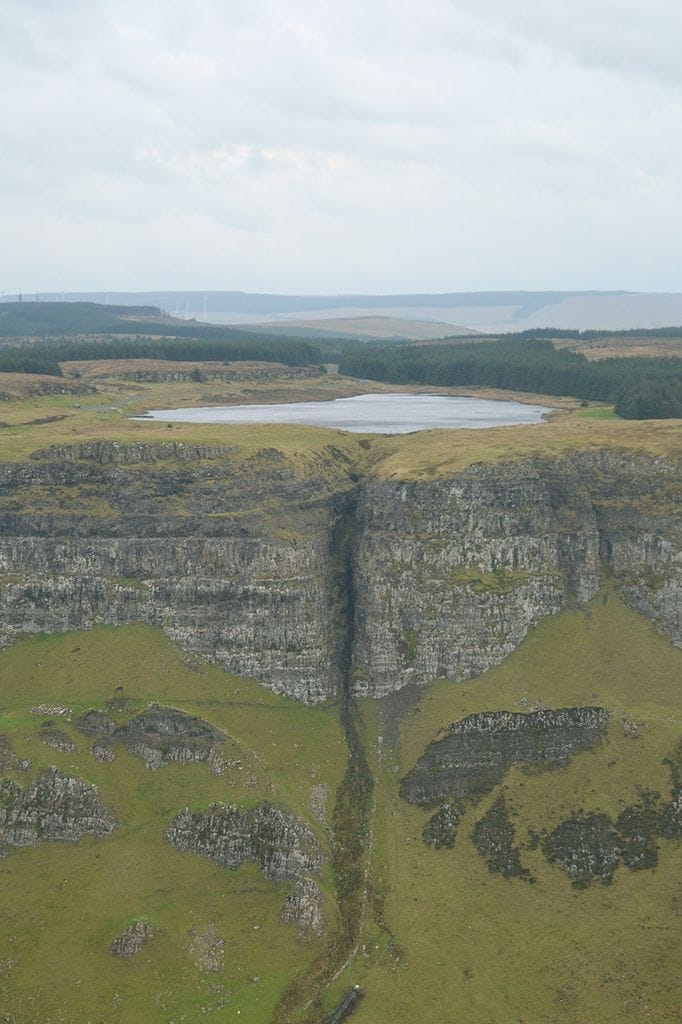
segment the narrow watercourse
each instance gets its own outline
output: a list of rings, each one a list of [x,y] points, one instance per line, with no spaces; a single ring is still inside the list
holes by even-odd
[[[360,942],[368,896],[368,861],[371,843],[371,821],[374,781],[365,750],[359,711],[352,692],[352,664],[355,612],[355,527],[357,520],[357,491],[347,498],[333,534],[333,554],[339,570],[339,583],[343,593],[342,612],[342,632],[339,651],[341,667],[338,697],[340,721],[343,727],[348,753],[346,772],[336,793],[332,819],[332,861],[340,926],[327,948],[305,973],[287,988],[275,1012],[274,1024],[321,1024],[325,1017],[322,1000],[327,989],[352,962]]]

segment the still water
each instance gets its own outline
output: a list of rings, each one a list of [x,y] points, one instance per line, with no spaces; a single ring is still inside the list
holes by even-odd
[[[421,394],[391,394],[381,393],[324,401],[252,405],[216,406],[148,411],[144,419],[179,422],[241,424],[282,423],[326,427],[365,433],[397,434],[435,428],[487,428],[506,425],[539,423],[548,411],[548,407],[509,401]]]

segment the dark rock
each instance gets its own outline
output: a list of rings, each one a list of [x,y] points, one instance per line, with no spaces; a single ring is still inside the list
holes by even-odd
[[[305,823],[292,814],[267,803],[263,803],[245,812],[233,805],[213,804],[207,812],[193,812],[188,808],[183,809],[170,824],[165,835],[166,840],[177,849],[210,858],[225,868],[234,870],[248,860],[254,861],[266,877],[274,881],[297,881],[309,873],[318,874],[325,859],[315,836]]]
[[[205,720],[168,707],[153,706],[115,730],[114,738],[122,741],[131,754],[141,758],[151,771],[172,762],[185,763],[209,761],[216,745],[224,741],[224,734]]]
[[[533,880],[529,871],[522,866],[519,848],[514,845],[515,833],[506,799],[502,795],[497,798],[483,818],[476,823],[471,835],[472,841],[478,853],[482,856],[491,872],[500,874],[507,878],[514,877],[529,881]]]
[[[45,723],[39,733],[39,738],[45,745],[62,752],[67,752],[75,749],[75,744],[71,738],[66,733],[59,729],[56,729]]]
[[[103,712],[95,710],[90,710],[76,720],[76,728],[84,735],[91,737],[109,735],[113,734],[116,728],[116,722]]]
[[[552,768],[564,766],[573,754],[590,749],[602,738],[608,723],[608,711],[598,707],[577,707],[533,712],[526,714],[502,711],[473,714],[449,726],[446,735],[430,744],[415,766],[401,781],[400,793],[408,802],[429,806],[451,796],[475,802],[499,784],[510,765],[518,763]]]
[[[672,755],[664,761],[669,767],[671,782],[671,799],[661,810],[659,822],[659,834],[663,837],[669,839],[677,839],[682,838],[682,741],[680,741]]]
[[[567,873],[576,887],[583,888],[596,880],[609,885],[621,858],[621,842],[609,817],[602,813],[579,813],[563,821],[543,840],[542,849],[549,861],[559,864]]]
[[[33,846],[42,841],[76,842],[85,835],[102,837],[110,834],[115,828],[115,819],[100,801],[97,787],[82,780],[67,775],[52,767],[40,774],[26,791],[7,778],[0,781],[0,843],[17,847]]]
[[[423,829],[422,836],[425,843],[436,848],[454,848],[457,828],[462,812],[462,804],[451,801],[445,804],[428,820]]]
[[[656,842],[660,827],[661,812],[659,795],[645,791],[637,804],[626,807],[619,815],[616,821],[616,830],[620,839],[621,858],[625,866],[633,870],[653,869],[658,863],[658,850]]]
[[[109,948],[109,955],[128,958],[136,954],[154,934],[152,926],[142,921],[136,921],[127,928],[113,940]]]

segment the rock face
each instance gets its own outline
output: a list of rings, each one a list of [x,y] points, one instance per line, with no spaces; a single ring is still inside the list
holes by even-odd
[[[592,748],[603,736],[608,723],[608,711],[597,707],[578,707],[521,714],[506,712],[484,712],[471,715],[458,722],[451,724],[442,738],[431,743],[414,767],[401,781],[400,792],[405,799],[412,803],[428,806],[450,797],[475,802],[495,787],[512,764],[534,764],[549,767],[563,766],[573,754]]]
[[[237,674],[258,678],[276,691],[313,703],[335,697],[341,677],[345,573],[336,556],[337,535],[346,514],[349,493],[355,488],[344,453],[330,445],[304,477],[276,450],[270,448],[244,458],[233,449],[175,444],[120,445],[112,442],[90,442],[38,451],[30,463],[0,464],[0,643],[7,643],[20,632],[45,632],[142,621],[163,627],[168,635],[188,651]]]
[[[184,649],[236,673],[254,677],[278,692],[311,703],[334,699],[345,672],[350,637],[353,691],[375,697],[436,678],[467,679],[504,660],[536,622],[596,593],[604,569],[614,576],[625,598],[676,643],[682,644],[682,474],[674,461],[631,453],[582,451],[562,457],[473,466],[448,479],[411,483],[358,478],[348,455],[331,444],[302,470],[274,448],[246,455],[237,449],[169,443],[123,445],[109,441],[40,450],[29,462],[0,464],[0,644],[23,632],[44,632],[141,621],[160,626]]]
[[[153,935],[153,930],[152,926],[142,921],[136,921],[127,928],[118,936],[114,939],[109,948],[109,955],[127,958],[137,954]]]
[[[215,804],[206,812],[193,812],[188,808],[183,809],[170,824],[165,837],[175,848],[212,859],[224,868],[234,870],[248,860],[255,862],[266,877],[273,881],[297,881],[310,873],[317,874],[321,869],[324,858],[317,839],[305,823],[291,813],[264,802],[247,812],[233,805]]]
[[[85,836],[107,837],[114,829],[117,822],[100,801],[97,788],[83,780],[69,776],[53,767],[41,773],[26,791],[7,778],[0,780],[0,846],[28,847],[44,841],[75,842]]]
[[[368,482],[359,500],[355,560],[354,686],[357,693],[377,697],[411,682],[424,683],[436,678],[470,679],[500,662],[517,647],[531,626],[562,609],[569,600],[587,601],[596,593],[604,566],[621,580],[625,598],[678,644],[682,644],[682,477],[680,465],[663,459],[606,452],[583,452],[567,457],[488,466],[476,465],[450,479],[428,483]]]

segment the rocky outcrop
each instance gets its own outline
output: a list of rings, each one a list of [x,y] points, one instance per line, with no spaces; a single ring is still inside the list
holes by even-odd
[[[448,479],[413,482],[359,478],[349,456],[331,443],[302,468],[274,448],[247,454],[234,447],[92,441],[43,449],[28,462],[0,464],[0,644],[23,632],[47,632],[140,620],[160,627],[186,650],[239,675],[252,676],[278,692],[312,703],[335,698],[346,673],[349,637],[352,691],[375,697],[436,678],[469,679],[502,661],[540,620],[595,595],[604,571],[612,575],[627,601],[677,644],[682,644],[682,477],[678,462],[637,453],[584,451],[561,457],[472,466]]]
[[[109,948],[109,954],[113,956],[128,958],[138,953],[154,934],[152,926],[143,921],[136,921],[125,929],[122,933],[113,940]]]
[[[121,742],[131,754],[142,759],[147,767],[153,771],[164,765],[172,763],[185,763],[208,762],[210,768],[214,774],[223,774],[226,764],[216,748],[226,739],[221,731],[203,719],[188,714],[177,709],[153,704],[145,711],[119,726],[107,715],[101,711],[91,710],[79,718],[76,724],[77,728],[86,735],[98,737],[91,749],[94,756],[103,761],[110,761],[115,758],[109,741],[116,740]]]
[[[323,897],[319,884],[312,878],[305,878],[297,882],[289,895],[286,899],[280,915],[282,922],[296,926],[301,938],[320,937],[325,933],[323,911]]]
[[[682,644],[682,476],[678,462],[625,453],[583,451],[567,457],[493,465],[475,465],[452,478],[426,482],[371,481],[363,488],[358,508],[355,559],[354,689],[359,695],[380,696],[412,682],[422,684],[437,678],[470,679],[499,663],[516,648],[530,627],[572,602],[589,600],[597,591],[603,570],[615,574],[627,600],[677,643]]]
[[[75,750],[75,744],[69,735],[62,730],[53,727],[51,721],[43,724],[40,730],[39,735],[40,740],[46,745],[61,752],[69,752]]]
[[[658,861],[658,840],[679,840],[682,836],[682,743],[667,761],[671,778],[671,792],[669,801],[663,802],[659,794],[647,791],[641,792],[637,803],[624,807],[614,823],[605,813],[586,813],[579,811],[559,823],[554,830],[542,839],[542,849],[549,860],[561,866],[567,873],[576,887],[583,888],[596,880],[609,885],[616,869],[620,864],[634,871],[656,868]]]
[[[402,796],[411,803],[429,806],[451,797],[476,802],[499,783],[512,764],[532,764],[550,768],[563,766],[577,752],[591,749],[604,735],[609,717],[606,709],[595,707],[579,707],[532,712],[524,714],[502,711],[477,713],[451,724],[443,737],[431,743],[411,771],[401,780],[400,791]]]
[[[116,824],[115,819],[102,803],[96,787],[80,779],[69,776],[52,767],[40,774],[26,791],[9,779],[0,779],[0,846],[19,847],[36,846],[39,842],[52,841],[73,843],[85,836],[103,837],[111,834]]]
[[[462,814],[463,804],[453,801],[448,801],[428,820],[422,832],[422,836],[424,843],[437,849],[454,847],[459,822]]]
[[[188,808],[183,809],[170,824],[165,835],[166,840],[178,850],[191,852],[210,859],[227,869],[234,870],[247,861],[253,861],[268,879],[275,881],[297,881],[309,874],[318,874],[325,860],[317,839],[305,823],[289,812],[264,802],[247,812],[234,805],[215,804],[206,812],[193,812]]]
[[[522,864],[520,850],[515,844],[515,830],[511,819],[509,805],[502,794],[496,799],[482,819],[475,824],[471,837],[473,843],[477,851],[485,861],[490,872],[499,874],[506,878],[518,878],[533,882],[531,874]]]
[[[620,861],[620,841],[608,816],[602,813],[580,814],[561,822],[544,840],[541,848],[550,862],[558,863],[567,873],[576,887],[581,888],[598,879],[604,884],[609,884]]]
[[[45,632],[140,621],[159,626],[186,650],[239,675],[255,677],[276,691],[312,703],[334,698],[340,683],[344,626],[345,570],[337,558],[337,542],[354,484],[347,456],[331,444],[303,474],[275,448],[246,455],[225,447],[173,444],[121,444],[98,441],[41,450],[30,463],[0,464],[0,645],[22,632]]]

